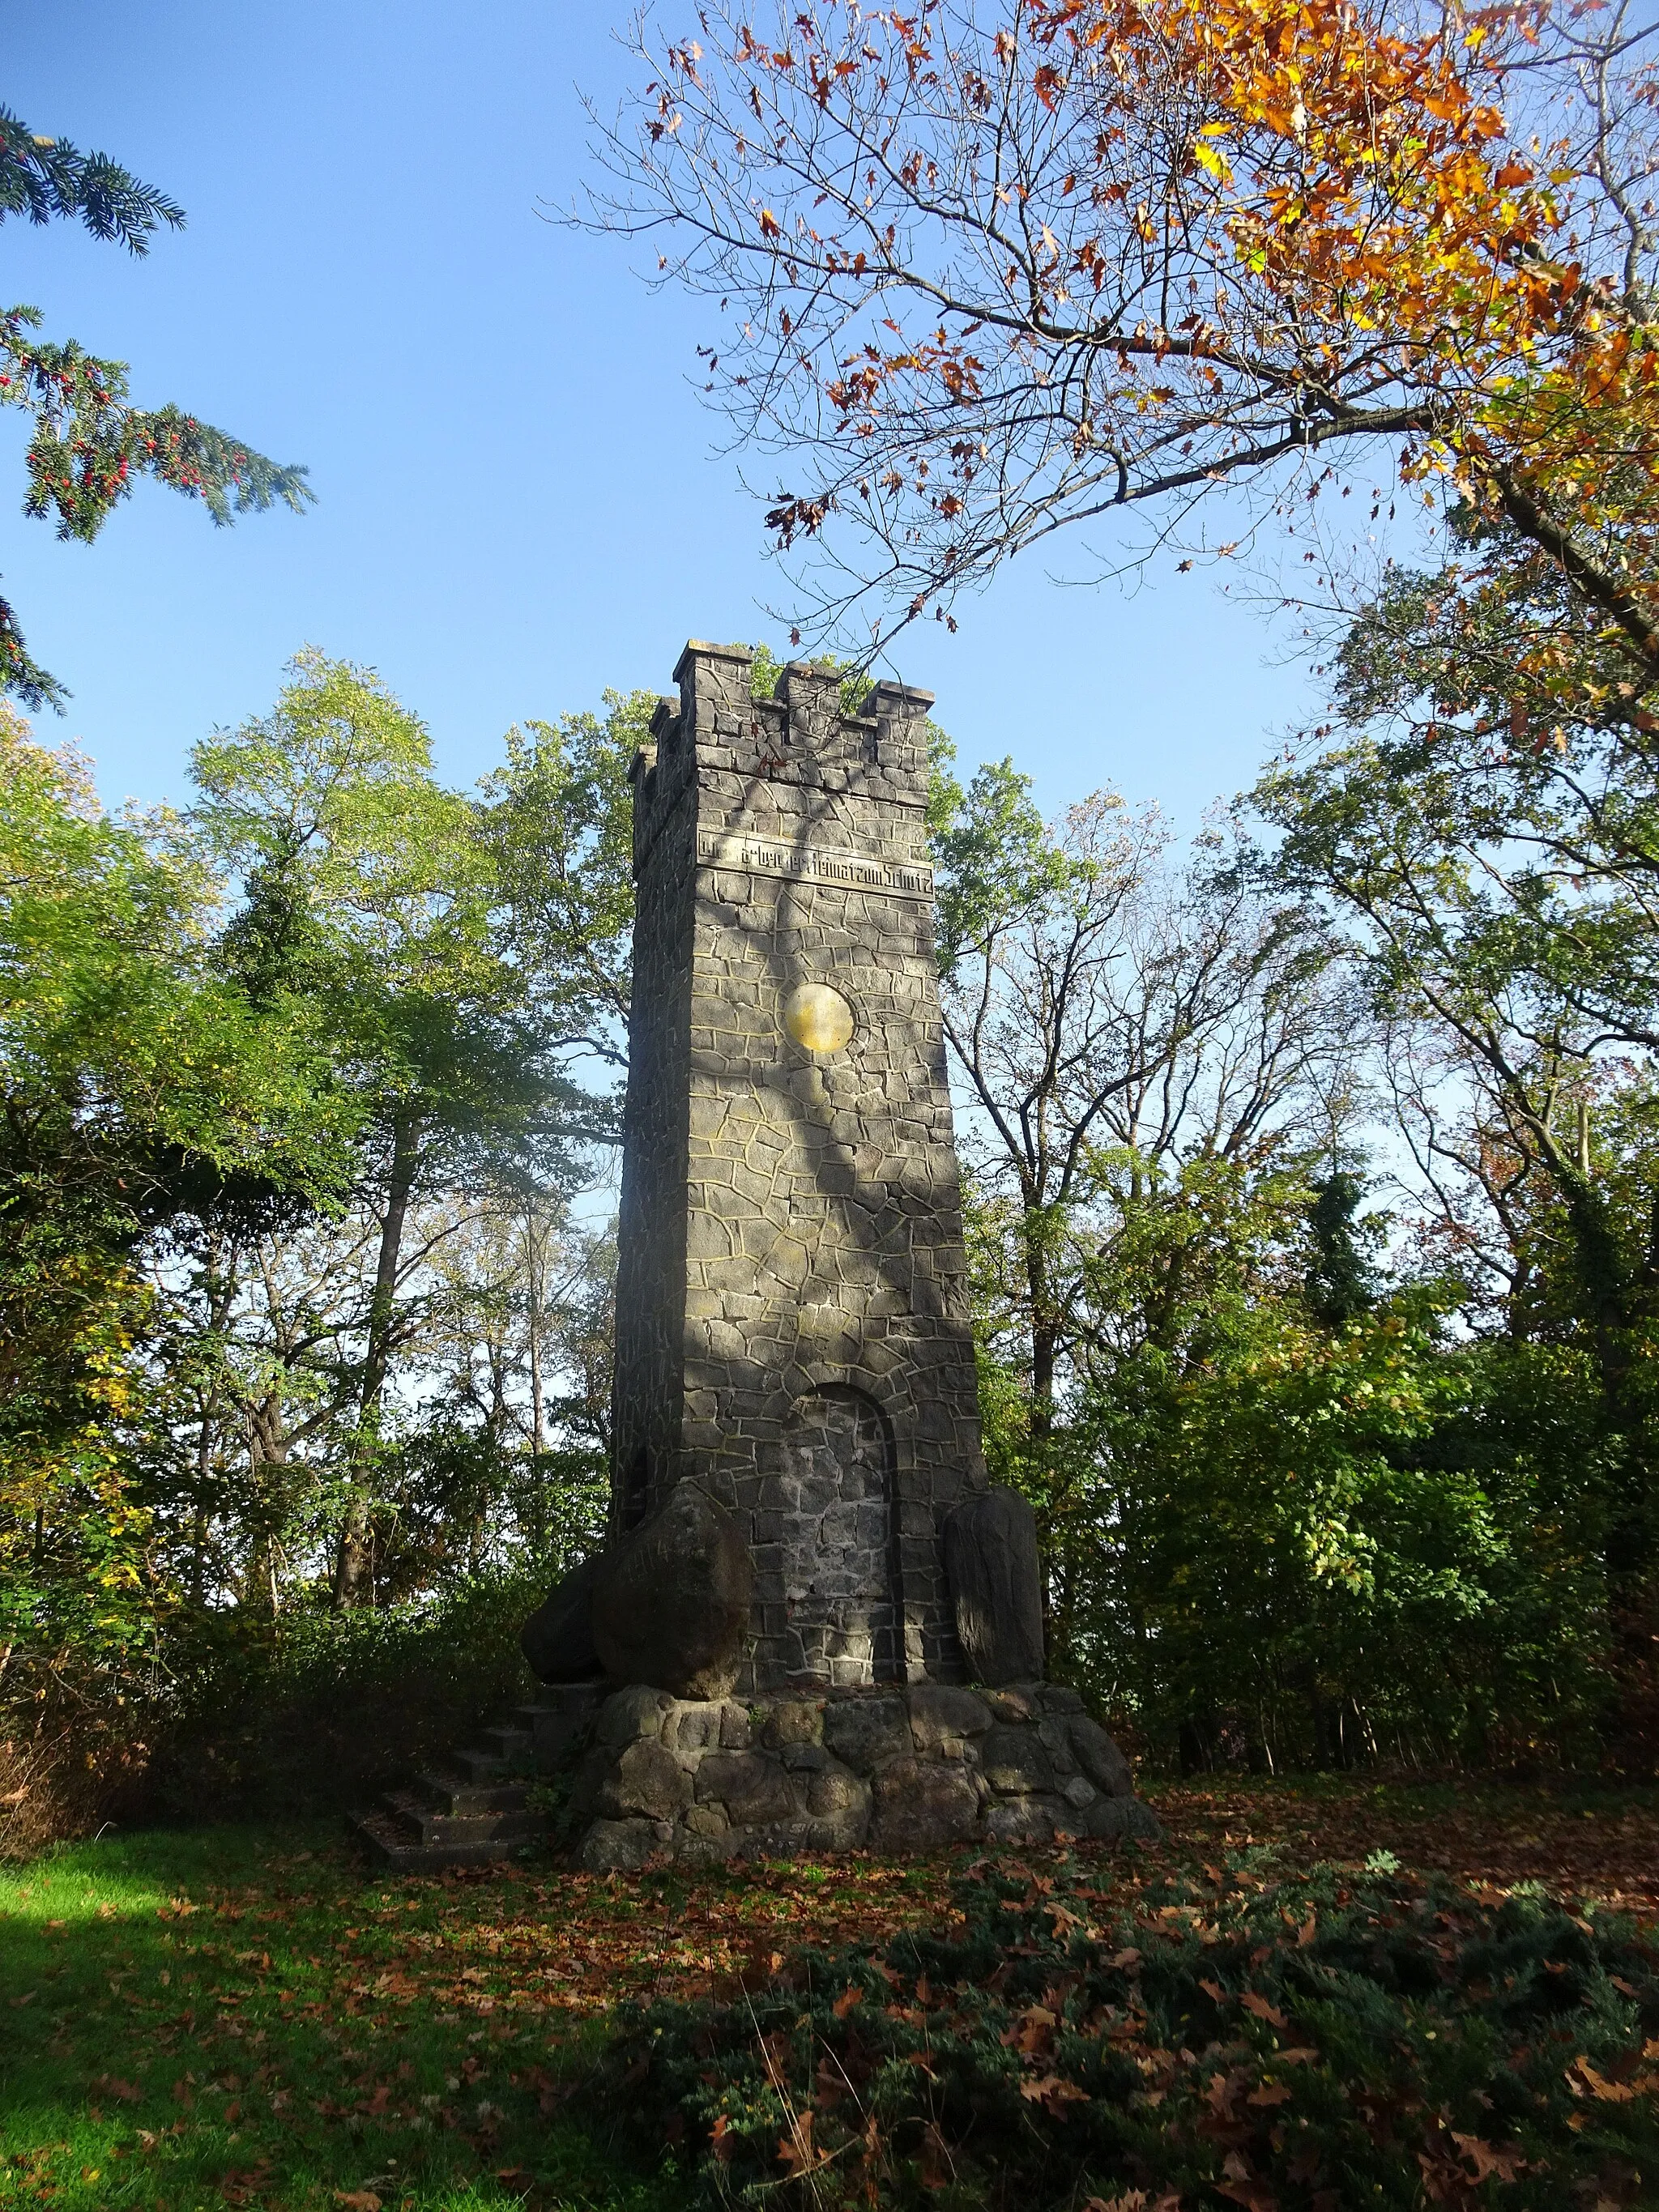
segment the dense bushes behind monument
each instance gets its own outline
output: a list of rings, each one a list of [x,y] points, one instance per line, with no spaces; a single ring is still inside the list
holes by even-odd
[[[85,1680],[44,1683],[32,1711],[14,1706],[7,1790],[27,1790],[0,1832],[0,1852],[28,1849],[90,1826],[284,1817],[345,1811],[466,1735],[482,1714],[512,1705],[532,1686],[517,1646],[517,1626],[540,1587],[536,1576],[524,1571],[485,1573],[441,1593],[385,1607],[306,1607],[263,1623],[229,1610],[177,1620],[166,1638],[162,1663],[127,1675],[121,1687],[91,1705]]]
[[[1600,1429],[1597,1396],[1582,1359],[1559,1347],[1447,1342],[1422,1306],[1404,1297],[1330,1334],[1293,1310],[1262,1311],[1248,1336],[1186,1371],[1154,1355],[1134,1360],[1082,1397],[1075,1425],[1048,1443],[1066,1482],[1046,1484],[1048,1554],[1073,1675],[1103,1710],[1133,1717],[1140,1741],[1184,1768],[1486,1765],[1529,1771],[1602,1759],[1643,1771],[1654,1753],[1645,1672],[1629,1667],[1610,1633],[1604,1551],[1616,1438]],[[1014,1479],[1030,1466],[1030,1436],[1004,1432],[993,1458]]]

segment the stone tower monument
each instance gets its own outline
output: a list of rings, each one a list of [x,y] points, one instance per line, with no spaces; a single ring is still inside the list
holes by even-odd
[[[637,917],[621,1223],[614,1420],[613,1540],[654,1514],[689,1480],[731,1516],[752,1560],[753,1592],[739,1692],[962,1680],[965,1669],[945,1575],[944,1525],[952,1510],[985,1490],[952,1127],[937,987],[925,817],[927,692],[878,684],[856,716],[842,712],[840,678],[805,662],[785,668],[775,699],[753,699],[747,649],[690,642],[633,769]]]
[[[785,668],[775,698],[755,700],[747,650],[691,642],[633,769],[637,906],[620,1239],[611,1524],[604,1550],[563,1577],[523,1631],[525,1656],[550,1690],[527,1714],[538,1759],[575,1758],[566,1814],[583,1863],[595,1869],[865,1846],[886,1850],[1157,1832],[1120,1753],[1073,1688],[1043,1682],[1041,1567],[1030,1505],[986,1479],[933,943],[925,819],[927,693],[882,684],[848,716],[836,675],[803,662]]]

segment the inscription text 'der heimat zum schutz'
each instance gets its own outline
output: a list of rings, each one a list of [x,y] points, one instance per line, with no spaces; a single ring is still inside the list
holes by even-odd
[[[931,900],[934,894],[931,864],[891,861],[848,849],[794,845],[783,840],[757,836],[699,831],[697,843],[698,864],[811,882],[868,889],[892,895]]]

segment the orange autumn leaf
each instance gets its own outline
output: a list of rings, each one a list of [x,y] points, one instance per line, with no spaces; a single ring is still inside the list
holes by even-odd
[[[1268,2000],[1254,1991],[1244,1991],[1239,2000],[1244,2008],[1255,2017],[1281,2030],[1288,2025],[1286,2016]]]
[[[1064,2118],[1064,2106],[1069,2104],[1088,2101],[1088,2092],[1062,2077],[1051,2074],[1022,2081],[1019,2092],[1023,2099],[1042,2106],[1056,2118]]]
[[[1573,2061],[1573,2069],[1582,2078],[1592,2096],[1604,2102],[1620,2103],[1633,2101],[1639,2093],[1633,2084],[1610,2079],[1601,2073],[1586,2057],[1581,2055]],[[1577,2087],[1571,2070],[1566,2077],[1570,2087]]]

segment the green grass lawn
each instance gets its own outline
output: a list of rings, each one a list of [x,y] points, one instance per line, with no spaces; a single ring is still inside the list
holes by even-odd
[[[61,2212],[132,2206],[175,2212],[258,2204],[352,2212],[500,2212],[523,2204],[649,2212],[672,2201],[597,2120],[584,2120],[580,2089],[596,2030],[489,1997],[502,1884],[386,1883],[356,1864],[332,1825],[316,1830],[155,1832],[76,1845],[0,1876],[0,2207],[49,2203]],[[441,1942],[483,1962],[456,1969],[470,2002],[447,2002],[445,1986],[375,1990],[380,1956],[428,1955]]]

